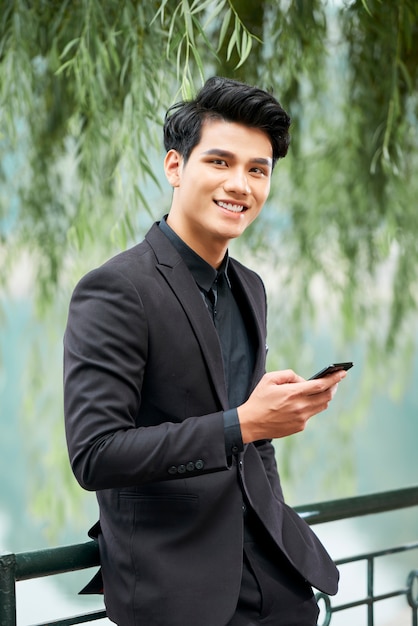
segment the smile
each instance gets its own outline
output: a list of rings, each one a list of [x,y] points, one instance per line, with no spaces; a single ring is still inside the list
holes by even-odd
[[[248,208],[247,207],[243,205],[229,203],[221,201],[215,201],[216,204],[222,208],[227,209],[225,210],[231,211],[237,213],[244,211]]]

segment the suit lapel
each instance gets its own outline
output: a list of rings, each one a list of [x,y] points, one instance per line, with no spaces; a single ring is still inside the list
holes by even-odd
[[[157,225],[154,225],[146,236],[157,257],[157,269],[162,275],[182,306],[200,346],[220,402],[224,409],[228,409],[228,401],[220,343],[215,328],[199,290],[192,276],[180,256],[168,241]]]
[[[243,270],[242,266],[231,259],[231,268],[241,289],[243,296],[247,303],[249,312],[252,316],[256,333],[256,349],[253,376],[250,389],[253,389],[258,382],[265,371],[266,348],[265,339],[265,295],[259,290],[263,288],[259,285],[260,288],[257,292],[254,288],[254,283],[250,281],[249,276],[254,277]],[[263,298],[257,297],[257,294]]]

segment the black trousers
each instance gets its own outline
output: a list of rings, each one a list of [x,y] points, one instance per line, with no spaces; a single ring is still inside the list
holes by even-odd
[[[242,581],[240,594],[235,614],[227,626],[316,626],[319,610],[311,587],[290,564],[267,534],[264,528],[252,514],[248,513],[245,519],[245,531]]]

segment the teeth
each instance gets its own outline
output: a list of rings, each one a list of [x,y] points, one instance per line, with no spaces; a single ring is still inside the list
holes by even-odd
[[[236,212],[240,212],[242,211],[244,207],[241,205],[237,205],[229,203],[227,203],[219,201],[219,202],[216,203],[223,208],[224,208],[230,211]]]

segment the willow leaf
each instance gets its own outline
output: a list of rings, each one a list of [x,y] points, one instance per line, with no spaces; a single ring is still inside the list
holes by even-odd
[[[223,44],[225,37],[227,33],[232,14],[232,13],[231,9],[228,9],[223,19],[220,30],[219,35],[217,51],[219,51]]]

